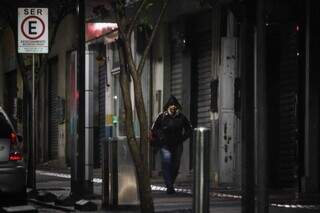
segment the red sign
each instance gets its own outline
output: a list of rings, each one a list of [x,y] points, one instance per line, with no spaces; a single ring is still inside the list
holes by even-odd
[[[102,36],[115,36],[116,33],[111,33],[116,31],[118,27],[116,23],[86,23],[86,41],[93,40],[91,39],[96,39]]]

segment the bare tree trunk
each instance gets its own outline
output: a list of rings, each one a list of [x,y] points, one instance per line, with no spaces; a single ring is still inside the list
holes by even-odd
[[[139,122],[140,128],[140,133],[141,153],[142,156],[144,161],[147,162],[148,160],[148,123],[145,106],[144,103],[143,94],[140,75],[136,75],[133,77],[134,91],[135,105]]]
[[[149,40],[141,58],[139,65],[137,67],[133,57],[131,46],[131,34],[135,27],[136,27],[137,21],[148,1],[146,0],[142,0],[133,18],[128,20],[126,16],[125,4],[122,2],[115,2],[112,5],[118,24],[118,33],[119,37],[118,42],[118,46],[120,61],[120,85],[125,107],[125,119],[127,139],[129,147],[134,163],[138,180],[138,185],[141,207],[141,212],[146,213],[154,213],[154,208],[150,180],[148,164],[149,161],[148,156],[149,147],[148,142],[148,121],[143,96],[143,92],[141,78],[142,71],[153,42],[161,21],[165,13],[169,0],[164,1],[158,18],[156,21]],[[133,118],[133,112],[130,95],[130,80],[131,76],[133,81],[135,106],[139,122],[140,130],[140,141],[138,143],[134,133]]]
[[[143,96],[141,81],[141,76],[138,71],[133,60],[132,54],[131,51],[129,39],[125,38],[123,40],[123,47],[124,57],[128,60],[124,62],[127,62],[128,66],[129,73],[131,74],[133,81],[134,91],[135,105],[137,112],[138,119],[140,128],[140,149],[141,153],[140,153],[144,161],[148,161],[148,124],[146,112],[144,103]]]
[[[154,207],[150,182],[150,178],[147,166],[146,166],[145,162],[142,161],[141,164],[138,164],[137,169],[136,167],[138,179],[141,180],[138,185],[139,192],[141,205],[141,211],[142,213],[147,212],[153,213],[154,211]]]
[[[138,180],[138,190],[139,192],[141,212],[146,212],[150,213],[154,212],[154,208],[151,189],[150,184],[150,179],[147,166],[147,161],[143,157],[140,152],[139,145],[134,134],[133,120],[133,116],[131,100],[130,95],[130,75],[127,69],[127,62],[126,51],[122,48],[124,48],[121,37],[118,42],[119,55],[121,67],[120,68],[120,83],[122,95],[124,100],[125,110],[125,117],[127,140],[128,144],[134,163]],[[141,135],[140,145],[147,145],[147,140],[143,140],[144,137]],[[142,109],[144,110],[144,114],[145,115],[144,103]],[[142,90],[140,89],[140,94],[142,94]],[[139,98],[138,101],[142,101]],[[146,121],[147,121],[146,117],[144,115]],[[142,99],[143,104],[143,98],[141,95]],[[141,83],[139,87],[141,88]],[[136,99],[136,93],[135,96]],[[136,103],[137,106],[137,100]]]

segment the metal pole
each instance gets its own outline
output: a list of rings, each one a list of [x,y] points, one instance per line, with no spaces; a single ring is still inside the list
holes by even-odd
[[[75,171],[75,174],[71,174],[71,193],[75,198],[79,198],[86,194],[85,177],[85,115],[85,0],[78,0],[78,38],[77,61],[77,71],[78,69],[77,78],[77,82],[79,94],[78,105],[78,120],[77,131],[78,135],[76,143],[76,149],[74,155],[76,159],[73,159],[74,163],[70,164],[76,168],[72,168],[72,171]]]
[[[209,191],[210,187],[209,182],[210,166],[209,161],[210,163],[210,129],[201,127],[195,129],[193,133],[193,152],[194,172],[193,176],[194,180],[193,187],[193,213],[209,213]]]
[[[32,173],[31,177],[32,181],[31,183],[34,190],[36,189],[36,178],[35,174],[36,160],[36,149],[35,130],[35,57],[33,53],[32,56],[32,156],[32,169],[31,173]]]
[[[94,67],[90,67],[95,63],[93,60],[94,56],[94,52],[87,52],[86,55],[87,62],[85,72],[85,157],[85,163],[84,167],[85,171],[85,177],[84,181],[86,193],[93,194],[93,154],[94,132],[94,127],[93,122],[94,118],[94,113],[92,109],[94,108],[94,96],[93,92],[94,78],[94,73],[93,71]]]
[[[268,206],[267,179],[267,122],[266,117],[267,119],[266,98],[266,58],[266,45],[265,6],[265,0],[258,0],[257,5],[257,24],[256,57],[255,81],[255,135],[255,139],[257,142],[257,164],[258,180],[258,197],[257,201],[258,213],[267,213],[269,209]]]

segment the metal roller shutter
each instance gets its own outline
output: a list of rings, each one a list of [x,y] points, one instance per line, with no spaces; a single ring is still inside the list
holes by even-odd
[[[196,29],[196,40],[197,38],[196,49],[195,68],[197,72],[197,126],[210,127],[210,118],[211,94],[211,41],[211,29]]]
[[[297,35],[294,30],[294,26],[283,28],[282,36],[283,52],[280,64],[280,133],[278,175],[279,173],[279,185],[285,187],[292,187],[295,185],[297,176],[297,160],[298,130],[298,104],[298,92],[299,86],[298,81],[299,75],[298,71],[297,48]]]
[[[59,111],[58,90],[57,73],[57,60],[54,60],[50,62],[49,67],[49,85],[48,92],[49,100],[48,107],[49,105],[48,114],[48,120],[49,122],[48,127],[49,127],[48,131],[49,159],[52,160],[57,158],[58,154],[58,129],[59,119],[58,115]]]
[[[180,103],[182,103],[183,85],[183,68],[182,70],[183,62],[182,64],[183,58],[182,49],[178,44],[177,42],[173,42],[171,46],[171,74],[170,78],[171,80],[170,82],[171,94],[175,96]]]
[[[268,72],[268,124],[269,158],[270,182],[272,187],[279,188],[292,188],[297,186],[298,170],[298,154],[299,138],[298,117],[299,79],[299,67],[297,54],[298,44],[297,34],[293,25],[274,25],[268,29],[268,56],[267,60]]]

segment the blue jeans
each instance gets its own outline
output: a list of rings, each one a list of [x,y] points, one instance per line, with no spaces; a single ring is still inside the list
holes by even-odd
[[[162,167],[162,171],[165,184],[167,188],[172,188],[178,174],[179,169],[180,165],[180,162],[183,150],[183,144],[179,144],[179,145],[173,148],[164,146],[160,148],[161,161]]]

